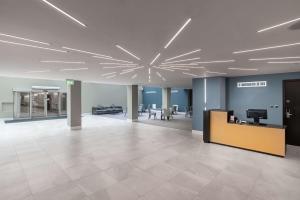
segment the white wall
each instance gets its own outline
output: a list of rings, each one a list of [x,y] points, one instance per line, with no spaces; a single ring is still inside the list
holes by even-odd
[[[112,85],[101,84],[91,83],[82,83],[82,113],[91,113],[92,106],[102,105],[105,106],[109,106],[112,104],[123,106],[125,107],[127,103],[126,90],[126,86]],[[13,103],[13,92],[12,94],[13,89],[24,89],[30,90],[32,86],[56,86],[60,87],[62,91],[66,92],[66,85],[65,81],[59,81],[36,79],[15,78],[7,77],[0,77],[0,117],[8,118],[13,116],[12,105],[5,113],[2,106],[5,102],[9,103]]]

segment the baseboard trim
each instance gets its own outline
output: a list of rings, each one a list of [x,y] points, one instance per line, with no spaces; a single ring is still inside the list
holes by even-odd
[[[196,130],[192,130],[192,133],[195,134],[203,135],[203,131]]]
[[[74,126],[69,128],[72,130],[81,130],[83,128],[80,126]]]

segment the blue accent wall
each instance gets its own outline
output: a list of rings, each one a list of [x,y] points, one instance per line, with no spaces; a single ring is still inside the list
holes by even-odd
[[[154,87],[143,87],[143,103],[146,109],[148,105],[156,104],[157,108],[161,108],[162,104],[162,88]],[[171,93],[171,105],[177,105],[179,106],[179,110],[180,112],[184,112],[185,111],[185,107],[188,106],[188,90],[179,88],[172,88]]]
[[[198,78],[192,80],[193,94],[193,109],[192,128],[193,130],[197,130],[202,131],[203,129],[203,119],[204,101],[204,79],[200,78]]]
[[[283,80],[296,79],[300,79],[300,73],[286,73],[282,74],[260,75],[251,76],[237,77],[228,78],[227,83],[227,110],[233,110],[236,116],[240,119],[251,121],[246,118],[246,110],[251,108],[256,109],[267,109],[268,113],[268,120],[261,120],[262,123],[274,124],[283,125],[283,115],[282,117],[283,109]],[[251,88],[237,88],[237,82],[247,82],[250,81],[267,81],[267,87]],[[278,104],[278,108],[270,107]]]

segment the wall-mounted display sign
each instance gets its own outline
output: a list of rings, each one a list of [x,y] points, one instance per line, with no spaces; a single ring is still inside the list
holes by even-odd
[[[257,87],[266,87],[267,85],[267,81],[255,81],[251,82],[238,82],[237,85],[238,88]]]
[[[176,90],[171,90],[171,93],[178,93],[180,91]]]
[[[147,91],[144,93],[149,94],[154,94],[158,92],[154,91]]]

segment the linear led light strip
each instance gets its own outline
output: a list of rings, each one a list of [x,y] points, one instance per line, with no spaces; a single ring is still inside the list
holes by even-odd
[[[88,70],[88,68],[68,68],[64,69],[59,70],[61,71],[75,71]]]
[[[95,58],[105,59],[115,61],[129,63],[134,63],[130,61],[116,59],[107,57],[106,57],[92,56]]]
[[[25,44],[21,43],[11,42],[10,41],[0,40],[0,42],[8,44],[10,44],[22,46],[36,48],[41,49],[54,51],[58,52],[67,53],[67,51],[56,49],[49,48],[45,47],[43,47],[32,45]]]
[[[235,68],[231,67],[227,69],[232,70],[248,71],[258,71],[258,69],[252,68]]]
[[[84,27],[87,27],[85,24],[73,17],[69,14],[59,8],[46,0],[42,0],[42,1],[59,12],[66,16],[77,23]]]
[[[273,60],[277,60],[292,59],[296,59],[300,58],[300,56],[296,56],[294,57],[280,57],[266,58],[253,58],[248,60],[251,61],[258,61]]]
[[[183,64],[185,63],[182,63],[178,64],[162,64],[158,66],[195,66],[198,64],[194,63],[189,63]]]
[[[219,72],[209,71],[205,71],[206,73],[217,74],[226,74],[228,73]]]
[[[128,71],[124,71],[119,74],[121,75],[129,73],[134,72],[134,70],[126,70]]]
[[[166,49],[173,41],[182,31],[191,21],[191,18],[189,18],[184,24],[176,33],[171,39],[165,46],[164,48]]]
[[[293,46],[300,45],[300,43],[289,43],[291,44],[286,44],[274,46],[267,47],[254,49],[247,50],[237,51],[233,52],[233,54],[237,54],[250,52],[259,51],[271,49],[281,48],[284,47],[288,47]]]
[[[108,73],[102,74],[102,76],[106,76],[116,74],[118,72],[112,72]]]
[[[151,65],[158,59],[161,54],[159,52],[151,62],[150,65]]]
[[[177,68],[173,67],[175,68],[166,68],[169,69],[177,70],[184,71],[190,71],[190,69],[184,68]]]
[[[0,34],[1,36],[5,36],[8,37],[22,40],[32,42],[41,44],[46,45],[51,45],[49,43],[38,41],[25,38],[20,37],[7,34],[1,33]]]
[[[50,70],[38,70],[36,71],[29,71],[25,73],[43,73],[50,72]]]
[[[165,64],[169,64],[181,62],[188,61],[197,60],[201,58],[199,57],[195,57],[197,58],[193,58],[181,60],[174,61],[161,63],[162,65]]]
[[[280,61],[282,62],[276,61],[271,61],[266,63],[273,64],[299,64],[300,62],[300,61]]]
[[[295,19],[281,23],[273,26],[262,29],[257,31],[259,33],[269,30],[280,27],[281,26],[282,26],[298,21],[300,21],[300,18],[297,18]]]
[[[85,62],[81,61],[39,61],[42,63],[56,63],[71,64],[85,64]]]
[[[201,51],[201,49],[199,49],[186,53],[170,58],[169,58],[164,61],[168,61],[178,58],[188,55]]]
[[[134,79],[139,75],[135,74],[130,78],[132,79]]]
[[[173,69],[165,68],[164,68],[153,66],[155,68],[163,70],[175,72],[174,71]]]
[[[116,45],[116,47],[120,49],[130,55],[138,60],[142,60],[141,59],[126,49],[120,46],[121,45]]]
[[[98,63],[101,65],[122,65],[131,66],[135,66],[139,64],[134,64],[120,63]]]
[[[123,65],[121,66],[106,66],[102,68],[105,69],[109,69],[122,68],[132,68],[136,66],[131,66]]]
[[[116,75],[110,75],[112,76],[107,76],[104,78],[110,79],[116,77]]]
[[[183,74],[195,77],[200,77],[202,76],[190,73],[183,72]]]
[[[235,62],[235,60],[217,60],[215,61],[208,61],[194,62],[197,64],[202,64],[217,63],[222,63]]]
[[[206,67],[201,66],[162,66],[162,68],[180,68],[195,69],[202,69]]]
[[[95,53],[83,50],[77,49],[72,48],[63,46],[62,48],[65,49],[78,52],[83,53],[94,55],[104,57],[111,58],[113,57],[101,54]]]

